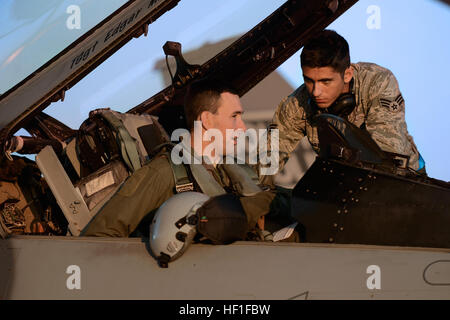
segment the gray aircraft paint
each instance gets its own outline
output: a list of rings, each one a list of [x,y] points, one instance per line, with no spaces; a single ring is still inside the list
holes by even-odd
[[[450,249],[436,249],[350,245],[237,242],[231,245],[216,246],[193,244],[182,257],[171,263],[167,269],[160,268],[148,250],[148,245],[142,239],[121,239],[76,237],[13,236],[9,239],[0,241],[0,299],[6,299],[450,299]],[[369,266],[379,266],[381,289],[368,289],[367,281],[373,274],[367,272]],[[67,282],[79,266],[80,289],[68,289]],[[71,273],[65,273],[70,266],[74,266]]]

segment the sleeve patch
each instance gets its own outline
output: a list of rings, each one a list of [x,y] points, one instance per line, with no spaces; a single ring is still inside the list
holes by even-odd
[[[389,109],[389,110],[393,112],[397,112],[403,109],[404,104],[404,100],[401,94],[399,94],[395,99],[391,99],[381,98],[379,99],[381,106],[382,106]]]

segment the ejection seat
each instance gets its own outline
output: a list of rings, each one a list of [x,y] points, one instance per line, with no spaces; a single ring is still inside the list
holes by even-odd
[[[61,158],[58,157],[51,146],[47,146],[36,155],[36,162],[65,216],[68,222],[68,234],[78,236],[86,226],[121,185],[131,173],[138,169],[149,160],[155,151],[161,146],[169,142],[169,137],[163,128],[158,122],[156,117],[148,115],[125,114],[106,109],[99,109],[91,112],[88,119],[83,123],[78,131],[77,136],[68,143]]]

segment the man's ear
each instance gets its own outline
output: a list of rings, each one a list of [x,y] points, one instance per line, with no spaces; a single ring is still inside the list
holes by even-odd
[[[199,119],[202,123],[202,127],[206,130],[210,129],[212,126],[212,113],[208,111],[203,111],[200,115]]]
[[[351,79],[352,81],[353,75],[353,68],[350,66],[345,70],[344,75],[344,81],[346,84],[350,83]]]

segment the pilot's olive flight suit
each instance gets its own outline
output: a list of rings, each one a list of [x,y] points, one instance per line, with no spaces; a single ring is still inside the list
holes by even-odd
[[[354,71],[352,92],[355,96],[356,106],[347,119],[358,127],[365,128],[381,149],[385,151],[409,156],[409,167],[415,170],[424,169],[424,163],[411,136],[409,135],[405,119],[405,103],[399,89],[397,81],[391,71],[372,63],[357,63],[351,65]],[[290,154],[294,150],[301,139],[306,135],[314,151],[318,153],[320,149],[317,127],[312,120],[314,114],[324,112],[323,110],[316,110],[309,102],[309,95],[304,83],[289,96],[281,101],[273,117],[272,126],[279,128],[280,170],[284,166]]]
[[[168,155],[161,153],[148,163],[133,173],[116,193],[106,204],[89,224],[81,235],[88,236],[103,236],[126,237],[135,231],[141,221],[151,212],[158,208],[175,193],[175,180],[172,169],[168,159]],[[262,191],[253,196],[239,197],[247,217],[249,224],[249,229],[255,226],[259,217],[268,214],[272,200],[275,198],[275,191]],[[227,192],[231,190],[232,186],[230,180],[225,171],[221,169],[221,164],[215,168],[209,165],[208,169],[213,175],[216,180]],[[200,191],[198,185],[193,189]]]

